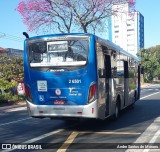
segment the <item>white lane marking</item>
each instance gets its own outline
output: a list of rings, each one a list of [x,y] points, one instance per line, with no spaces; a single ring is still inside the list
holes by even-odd
[[[160,126],[160,117],[158,117],[155,119],[154,120],[146,129],[134,143],[148,143],[150,138],[159,130]]]
[[[160,117],[157,117],[150,125],[137,139],[133,144],[133,146],[135,142],[135,144],[138,143],[147,143],[151,142],[153,143],[155,142],[157,138],[160,133],[159,131],[160,129]],[[133,152],[135,149],[128,149],[124,152]],[[145,150],[143,149],[137,149],[136,148],[136,152],[142,152]],[[152,136],[152,138],[149,142],[149,140]]]
[[[154,89],[157,91],[159,91],[159,89]]]
[[[37,137],[24,142],[18,144],[18,145],[23,144],[28,144],[33,143],[47,137],[55,134],[64,130],[65,129],[58,129],[60,130],[53,131],[42,135]],[[14,149],[10,149],[6,150],[1,151],[3,152],[8,152],[16,150]]]
[[[150,91],[154,89],[148,89]]]
[[[27,118],[26,118],[14,121],[8,122],[9,123],[0,124],[0,126],[3,126],[15,123],[26,120],[31,119],[31,117]]]
[[[88,131],[76,132],[78,131],[73,131],[71,134],[63,144],[57,151],[58,152],[66,152],[68,148],[70,145],[71,144],[72,144],[75,139],[78,135],[78,134],[82,133],[86,134],[84,133],[98,134],[133,134],[138,135],[136,134],[140,134],[142,133],[132,132],[100,132]]]
[[[151,96],[156,94],[160,93],[160,92],[156,92],[156,93],[151,94],[143,97],[139,99],[143,99]]]
[[[68,128],[75,126],[79,124],[79,121],[77,124],[76,122],[73,126],[73,124],[68,126],[63,129],[56,130],[45,134],[39,136],[31,139],[27,141],[21,143],[24,144],[28,144],[33,143],[45,138],[60,132],[63,131]],[[6,150],[1,151],[3,152],[8,152],[16,150],[14,149],[10,149]],[[20,142],[19,144],[21,144]]]
[[[149,143],[152,144],[150,143],[155,143],[160,134],[160,130],[158,130],[154,135],[152,139],[151,139]],[[143,152],[149,152],[151,150],[149,149],[144,149]]]
[[[117,134],[124,135],[128,135],[126,134],[132,135],[130,134],[134,135],[138,135],[142,133],[138,132],[101,132],[87,131],[83,131],[78,133],[85,133],[83,134],[87,133],[88,135],[88,133],[95,134],[104,134],[102,135],[107,134],[112,134],[110,135],[114,134],[116,134],[119,135]]]
[[[53,131],[42,135],[34,138],[24,142],[22,143],[25,144],[33,143],[42,139],[55,134],[60,132],[64,130],[65,129],[58,129],[60,130]]]

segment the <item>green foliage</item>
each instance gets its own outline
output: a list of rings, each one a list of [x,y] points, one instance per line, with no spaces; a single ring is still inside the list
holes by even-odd
[[[22,58],[18,58],[14,57],[10,60],[8,60],[8,58],[7,54],[3,54],[5,55],[1,55],[0,58],[0,65],[1,63],[0,70],[0,79],[2,79],[2,78],[9,81],[14,80],[16,80],[18,78],[23,78],[23,62]]]
[[[152,81],[154,77],[158,77],[160,74],[160,45],[146,49],[142,49],[138,54],[139,57],[141,57],[141,64],[143,65],[144,69],[144,81],[146,82],[150,82]]]
[[[0,55],[0,94],[1,92],[0,98],[0,102],[5,101],[13,100],[15,101],[19,98],[18,95],[14,95],[14,97],[12,93],[14,89],[17,85],[17,80],[22,79],[23,79],[23,59],[21,58],[12,57],[11,61],[10,59],[9,61],[7,53],[6,54]]]
[[[129,84],[129,89],[132,90],[136,88],[136,83],[134,82],[130,83]]]
[[[0,95],[0,103],[3,102],[9,102],[7,101],[11,100],[12,97],[10,93],[6,93],[2,95]]]
[[[0,78],[0,90],[5,90],[10,89],[16,86],[17,86],[17,82],[15,81],[9,82],[9,81],[2,78],[1,80]]]
[[[10,92],[8,93],[6,93],[2,95],[0,95],[0,103],[5,103],[12,102],[21,101],[25,99],[25,97],[21,95],[16,95],[12,96]]]

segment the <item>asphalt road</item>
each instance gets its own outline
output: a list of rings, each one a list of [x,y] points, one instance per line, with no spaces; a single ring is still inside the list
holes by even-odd
[[[86,120],[78,122],[71,122],[69,123],[62,120],[39,119],[33,118],[28,117],[28,114],[25,108],[9,109],[11,110],[0,111],[0,143],[7,144],[11,144],[12,143],[20,145],[19,149],[23,148],[36,148],[37,147],[31,147],[34,143],[39,148],[51,148],[49,149],[45,149],[40,151],[56,151],[60,152],[71,151],[115,151],[119,152],[124,151],[131,152],[138,151],[149,152],[156,151],[160,151],[160,88],[160,84],[155,84],[141,89],[141,99],[136,102],[134,109],[129,108],[121,112],[120,118],[115,121],[109,119],[104,121],[92,120]],[[154,145],[149,145],[151,143],[157,143]],[[2,150],[5,151],[13,151],[11,150]],[[31,146],[28,147],[27,143]],[[6,144],[2,147],[5,148]],[[147,146],[150,146],[148,150]],[[30,152],[31,150],[25,150]]]

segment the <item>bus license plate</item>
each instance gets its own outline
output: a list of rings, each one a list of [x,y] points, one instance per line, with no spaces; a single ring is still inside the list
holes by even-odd
[[[54,100],[54,104],[57,105],[64,105],[65,103],[65,101],[63,100]]]

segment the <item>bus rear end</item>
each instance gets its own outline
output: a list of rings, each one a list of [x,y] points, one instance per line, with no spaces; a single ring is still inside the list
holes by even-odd
[[[96,57],[94,41],[94,36],[81,34],[77,35],[71,34],[73,35],[52,35],[35,37],[26,39],[24,49],[24,67],[26,100],[27,104],[28,111],[30,116],[35,117],[61,117],[59,118],[74,117],[93,118],[97,118],[97,80]]]

